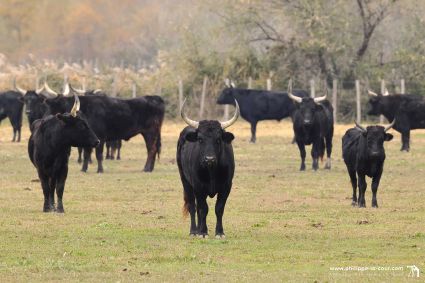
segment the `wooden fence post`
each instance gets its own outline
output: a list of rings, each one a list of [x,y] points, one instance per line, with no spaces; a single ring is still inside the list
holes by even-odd
[[[248,79],[248,89],[252,89],[252,78],[251,75]]]
[[[206,90],[208,77],[206,76],[204,76],[203,83],[202,91],[201,95],[200,108],[199,116],[201,120],[202,119],[204,114],[204,108],[205,102]]]
[[[401,94],[405,94],[405,80],[403,79],[401,79],[401,85],[400,92]]]
[[[384,95],[385,89],[386,89],[385,84],[385,80],[382,79],[381,82],[381,95]],[[382,115],[380,115],[380,124],[383,124],[384,122],[384,116]]]
[[[333,113],[334,123],[337,123],[337,113],[338,109],[337,104],[337,79],[335,79],[333,80],[332,91],[332,97]]]
[[[40,84],[40,78],[38,72],[36,73],[35,82],[35,90],[37,90],[39,88]]]
[[[82,80],[82,90],[85,91],[86,91],[86,77],[83,77]]]
[[[313,98],[315,98],[315,83],[314,79],[311,79],[310,82],[310,96]]]
[[[117,86],[118,76],[116,72],[113,77],[112,93],[112,97],[116,97],[117,95]]]
[[[360,84],[359,80],[357,80],[355,81],[356,93],[356,117],[357,123],[361,124],[361,95]]]
[[[133,80],[132,85],[132,98],[136,98],[137,94],[136,92],[137,88],[136,89],[136,84]]]
[[[63,89],[64,91],[68,82],[68,77],[66,73],[64,73],[63,86],[62,90]]]
[[[268,91],[271,91],[272,87],[272,84],[270,76],[269,79],[268,77],[266,83],[267,83],[266,87]]]
[[[180,77],[178,83],[179,105],[179,111],[181,110],[183,103],[183,82],[181,78]]]

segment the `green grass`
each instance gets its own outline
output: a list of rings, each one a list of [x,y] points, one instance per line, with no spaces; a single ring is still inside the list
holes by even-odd
[[[7,122],[2,123],[0,130],[0,281],[58,281],[123,282],[149,280],[154,281],[226,281],[359,282],[406,282],[409,271],[406,266],[414,264],[425,274],[425,131],[412,131],[412,152],[400,153],[400,135],[393,131],[396,139],[386,144],[387,160],[378,193],[379,209],[371,209],[370,179],[366,197],[367,209],[351,208],[351,187],[341,155],[341,136],[349,126],[338,124],[334,140],[333,167],[331,171],[321,169],[317,172],[311,171],[311,157],[307,159],[308,171],[298,172],[300,160],[297,147],[290,143],[293,135],[290,123],[263,122],[259,124],[257,144],[249,144],[249,125],[242,120],[230,129],[236,136],[235,144],[236,172],[233,189],[228,200],[224,217],[225,240],[214,239],[215,216],[212,208],[207,219],[211,235],[209,239],[189,238],[189,220],[182,217],[182,188],[175,160],[176,141],[183,125],[166,120],[163,131],[163,153],[152,174],[141,173],[146,156],[145,147],[140,136],[123,145],[121,161],[105,161],[105,173],[97,175],[95,165],[90,165],[88,173],[82,174],[73,149],[64,197],[65,214],[42,213],[43,198],[35,169],[29,161],[26,150],[29,133],[26,125],[22,143],[10,143],[12,130]],[[404,271],[330,271],[330,267],[347,266],[403,266]],[[209,199],[211,209],[216,200]]]

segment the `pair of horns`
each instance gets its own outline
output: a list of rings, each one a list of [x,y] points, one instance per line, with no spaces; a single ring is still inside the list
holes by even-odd
[[[80,95],[84,95],[88,92],[82,89],[78,89],[71,86],[72,85],[68,83],[67,86],[67,88],[72,90],[73,92],[78,94]],[[99,89],[95,89],[93,92],[93,94],[96,94],[101,92],[103,90]]]
[[[232,81],[234,80],[230,80],[227,78],[226,77],[225,82],[226,87],[233,88],[237,87],[236,86],[234,82]]]
[[[13,81],[13,85],[14,89],[21,93],[23,95],[25,95],[27,92],[27,90],[20,87],[16,84],[16,76]],[[41,88],[35,90],[35,91],[37,94],[41,94],[45,88],[44,84]]]
[[[292,94],[292,79],[290,79],[288,85],[288,91],[287,91],[289,98],[290,98],[294,101],[298,103],[300,103],[302,102],[302,98],[300,97],[298,97]],[[324,96],[313,98],[314,102],[317,103],[321,102],[325,100],[326,100],[327,95],[324,95]]]
[[[368,90],[368,94],[371,96],[381,96],[376,93],[370,90]],[[388,90],[385,88],[383,93],[382,95],[384,96],[388,96],[389,94]]]
[[[240,112],[239,106],[237,101],[235,99],[236,110],[233,117],[229,120],[228,121],[220,122],[221,126],[221,127],[223,130],[229,127],[233,124],[235,123],[239,116]],[[191,120],[185,113],[186,99],[185,97],[180,113],[183,120],[190,126],[195,127],[193,128],[198,128],[199,124],[199,121]]]
[[[384,128],[384,132],[386,132],[391,129],[394,125],[396,120],[394,119],[391,124],[387,125],[388,126],[383,126]],[[362,132],[366,133],[367,131],[364,127],[357,123],[357,121],[355,121],[356,128],[360,130]]]

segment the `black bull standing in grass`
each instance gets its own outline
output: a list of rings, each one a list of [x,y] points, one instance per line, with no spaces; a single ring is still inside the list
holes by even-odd
[[[7,117],[8,117],[13,128],[13,137],[12,142],[20,142],[21,137],[22,117],[23,105],[22,96],[20,93],[13,91],[8,91],[6,92],[0,93],[0,122]]]
[[[401,151],[410,151],[410,130],[419,129],[425,129],[425,101],[423,96],[419,95],[400,94],[388,95],[388,91],[383,95],[379,95],[371,91],[369,91],[370,98],[368,103],[369,107],[368,115],[384,115],[388,121],[392,121],[395,119],[396,122],[393,128],[401,134],[402,138],[402,144]]]
[[[98,173],[103,172],[103,149],[105,141],[109,141],[121,139],[128,140],[138,134],[142,135],[145,141],[148,154],[146,163],[144,169],[145,173],[153,171],[156,157],[160,153],[161,145],[161,128],[164,116],[165,108],[163,99],[158,96],[147,96],[131,99],[123,99],[97,95],[93,96],[81,96],[81,111],[94,131],[101,141],[100,145],[96,149],[96,158],[98,162]],[[46,100],[51,114],[62,113],[68,111],[72,106],[73,97],[66,97],[59,95],[55,98]],[[86,171],[88,167],[88,163],[92,148],[84,148],[84,159],[82,171]]]
[[[369,126],[366,129],[356,123],[356,127],[348,130],[342,138],[342,144],[343,158],[348,170],[353,190],[352,205],[354,206],[358,203],[358,207],[365,207],[365,193],[367,185],[365,179],[366,175],[372,178],[372,191],[373,195],[372,200],[372,207],[378,207],[376,196],[379,184],[383,171],[383,167],[386,156],[383,144],[385,141],[389,141],[394,137],[390,134],[386,133],[394,124],[395,120],[390,125],[384,128],[383,126]],[[359,198],[357,199],[356,189],[357,187],[357,182],[358,180],[359,194]],[[358,179],[355,177],[357,172]]]
[[[44,195],[44,202],[43,211],[48,212],[56,210],[54,202],[54,194],[56,189],[58,201],[57,208],[57,212],[63,213],[64,211],[62,199],[68,171],[68,164],[71,146],[88,146],[93,147],[98,145],[99,141],[92,129],[88,125],[86,120],[80,116],[78,112],[79,106],[79,101],[77,96],[75,96],[75,102],[70,113],[50,115],[42,119],[36,120],[31,126],[32,133],[29,140],[28,147],[29,156],[31,161],[37,169]]]
[[[234,160],[233,149],[231,143],[234,138],[232,133],[223,130],[232,125],[237,119],[239,115],[239,107],[236,102],[236,111],[234,116],[228,121],[224,122],[220,122],[213,120],[204,120],[199,122],[189,119],[184,112],[184,103],[181,110],[181,115],[183,119],[189,126],[184,129],[180,134],[177,147],[177,162],[181,179],[184,189],[184,214],[190,213],[191,220],[190,231],[190,235],[198,235],[205,238],[208,234],[206,219],[208,212],[207,196],[213,198],[217,193],[217,199],[215,209],[217,219],[216,230],[216,237],[223,238],[224,236],[222,221],[225,205],[231,189],[235,166]],[[195,213],[197,213],[198,219],[198,225],[196,225]]]
[[[258,121],[265,120],[277,120],[279,121],[290,116],[292,112],[295,108],[294,104],[288,96],[287,93],[270,91],[235,88],[229,86],[223,90],[217,101],[218,104],[226,104],[235,105],[235,100],[237,101],[240,107],[240,116],[251,124],[251,142],[256,143],[256,128]],[[308,92],[301,90],[294,90],[294,96],[304,97],[308,96]]]
[[[301,161],[301,165],[300,170],[305,170],[305,159],[306,155],[305,146],[312,144],[311,154],[313,159],[313,170],[317,170],[319,157],[323,158],[325,147],[326,146],[327,159],[325,169],[331,169],[331,162],[332,142],[334,129],[333,112],[333,108],[325,96],[315,98],[305,97],[301,98],[293,95],[291,82],[290,80],[288,88],[288,95],[296,104],[296,111],[295,109],[292,116],[295,139],[300,151]]]

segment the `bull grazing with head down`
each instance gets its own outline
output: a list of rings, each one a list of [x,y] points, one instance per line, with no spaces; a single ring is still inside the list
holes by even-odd
[[[383,171],[383,167],[386,156],[383,144],[386,141],[390,141],[394,136],[386,132],[397,122],[394,120],[388,127],[378,126],[369,126],[365,128],[355,122],[356,127],[348,130],[342,138],[342,148],[343,158],[349,174],[353,190],[352,203],[353,206],[365,207],[365,193],[367,186],[365,179],[366,175],[372,178],[372,207],[378,207],[376,196],[379,184]],[[359,189],[359,195],[358,200],[356,192],[357,184]]]
[[[62,201],[66,179],[68,172],[68,164],[71,146],[88,146],[93,147],[99,145],[99,140],[86,121],[79,112],[79,98],[75,96],[75,102],[70,112],[62,114],[50,115],[35,121],[31,126],[32,133],[29,140],[28,147],[29,158],[37,170],[43,191],[44,197],[44,202],[43,211],[46,212],[56,211],[60,213],[64,212],[63,202]],[[55,190],[57,195],[57,209],[55,206],[54,196]]]
[[[312,145],[311,153],[313,160],[312,170],[317,170],[319,166],[318,165],[319,157],[322,159],[324,155],[325,148],[326,146],[327,159],[325,169],[330,169],[331,167],[332,142],[334,129],[333,114],[333,108],[332,106],[325,96],[315,98],[307,97],[300,98],[292,94],[292,86],[290,80],[288,87],[288,95],[296,104],[296,108],[293,113],[292,117],[293,121],[293,128],[296,142],[299,148],[301,159],[301,165],[300,170],[305,171],[305,158],[306,156],[305,145]]]
[[[190,213],[191,220],[190,231],[190,235],[198,235],[201,237],[208,237],[208,230],[206,220],[208,212],[207,196],[212,198],[217,194],[217,199],[215,209],[217,220],[215,233],[217,238],[224,238],[224,232],[222,223],[222,219],[227,198],[231,190],[235,166],[232,144],[231,143],[234,138],[233,134],[224,130],[235,122],[239,115],[239,107],[236,101],[236,111],[233,117],[229,121],[221,122],[214,120],[210,120],[194,121],[188,118],[185,113],[185,104],[183,104],[181,111],[181,115],[183,119],[189,126],[183,129],[180,135],[177,146],[177,162],[182,183],[184,190],[184,214]],[[197,214],[198,220],[196,225],[195,213]]]
[[[105,142],[123,139],[127,140],[141,133],[145,141],[148,154],[146,163],[144,169],[145,172],[153,172],[156,156],[159,157],[161,146],[161,129],[165,111],[165,107],[163,99],[158,96],[146,96],[130,99],[123,99],[101,95],[88,95],[79,97],[81,102],[81,111],[91,127],[101,141],[98,147],[96,147],[96,157],[98,164],[98,173],[103,173],[103,150]],[[66,112],[72,105],[72,98],[58,94],[55,98],[44,101],[49,106],[49,113],[53,114]],[[84,148],[84,159],[82,169],[83,173],[87,171],[90,156],[92,151],[91,146]]]
[[[396,122],[393,128],[401,134],[402,144],[401,151],[410,151],[410,130],[419,129],[425,129],[425,102],[424,97],[420,95],[398,94],[394,94],[390,95],[386,89],[383,95],[379,95],[369,90],[370,98],[368,104],[369,110],[367,115],[384,115],[387,120],[391,121],[395,120]]]
[[[226,104],[235,105],[235,100],[240,105],[241,117],[251,124],[251,138],[250,142],[255,143],[256,141],[256,129],[258,121],[267,120],[278,120],[278,121],[291,116],[292,112],[295,108],[287,93],[282,92],[237,88],[232,84],[227,83],[227,87],[222,91],[217,101],[218,104]],[[308,92],[301,90],[294,90],[294,95],[300,97],[308,97]]]
[[[22,117],[23,106],[22,97],[20,93],[13,91],[7,91],[0,94],[0,122],[7,117],[8,117],[12,126],[13,130],[13,137],[12,142],[20,142],[21,137]]]

